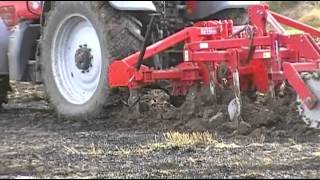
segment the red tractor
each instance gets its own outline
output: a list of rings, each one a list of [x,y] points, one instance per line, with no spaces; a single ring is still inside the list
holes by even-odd
[[[241,117],[241,93],[252,91],[276,93],[284,84],[289,83],[298,94],[298,109],[304,120],[310,127],[319,128],[320,124],[320,94],[319,71],[320,49],[314,37],[320,37],[320,31],[316,29],[270,11],[267,6],[258,2],[214,1],[126,1],[90,2],[54,1],[50,2],[28,1],[24,5],[28,12],[38,17],[34,19],[29,17],[20,18],[18,27],[23,27],[24,22],[29,22],[25,31],[32,33],[27,36],[19,34],[21,38],[27,37],[31,39],[28,45],[12,45],[17,49],[11,50],[11,44],[20,44],[9,42],[9,78],[15,80],[28,80],[28,72],[33,73],[35,81],[40,80],[35,72],[41,72],[48,96],[57,113],[63,117],[87,118],[96,116],[105,111],[104,106],[112,101],[113,89],[124,88],[128,89],[130,93],[129,104],[135,104],[136,100],[141,88],[148,86],[164,89],[173,97],[184,97],[193,86],[201,85],[210,88],[213,95],[217,86],[232,88],[235,93],[235,98],[229,103],[229,114],[231,119],[237,119]],[[305,34],[288,35],[280,23],[302,30]],[[21,17],[13,2],[13,11],[6,9],[6,13]],[[20,51],[29,51],[22,58]],[[19,59],[11,62],[10,56]],[[37,9],[43,9],[41,15]],[[35,70],[30,70],[35,63]],[[12,68],[17,71],[10,72]],[[31,58],[35,59],[32,64]]]
[[[34,76],[28,73],[35,73],[36,57],[37,41],[40,36],[40,26],[39,22],[42,10],[42,3],[39,1],[1,1],[0,4],[0,88],[0,104],[7,102],[7,93],[10,89],[9,83],[9,79],[20,81],[31,81]]]

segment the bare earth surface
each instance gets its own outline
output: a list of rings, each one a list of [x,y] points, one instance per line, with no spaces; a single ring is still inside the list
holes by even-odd
[[[248,102],[244,109],[243,121],[238,126],[227,120],[225,110],[225,95],[213,102],[207,97],[202,99],[191,95],[181,109],[175,108],[169,105],[166,95],[158,91],[152,91],[144,97],[143,101],[148,109],[141,115],[132,115],[130,110],[124,105],[117,105],[107,108],[106,118],[75,121],[59,119],[45,101],[41,87],[33,87],[29,85],[14,86],[10,99],[10,103],[4,106],[4,110],[0,115],[0,178],[320,178],[320,131],[306,128],[303,122],[297,116],[292,98],[281,98],[276,101],[261,100],[257,102],[244,99]],[[206,144],[181,146],[168,144],[163,134],[170,131],[189,132],[201,132],[206,131],[214,137],[214,142]]]

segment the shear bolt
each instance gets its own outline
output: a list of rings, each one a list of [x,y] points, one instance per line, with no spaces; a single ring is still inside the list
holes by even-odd
[[[305,101],[306,105],[311,108],[315,105],[316,102],[310,97],[307,97]]]

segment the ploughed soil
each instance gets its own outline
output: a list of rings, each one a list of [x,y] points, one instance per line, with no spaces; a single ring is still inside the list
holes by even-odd
[[[99,119],[72,120],[60,119],[47,102],[41,85],[13,84],[13,91],[10,95],[10,100],[0,114],[0,178],[319,178],[320,158],[320,130],[308,129],[296,112],[295,95],[289,90],[283,95],[273,99],[266,95],[250,96],[243,95],[243,112],[241,121],[233,122],[229,120],[227,112],[227,104],[233,97],[233,92],[219,91],[217,97],[211,96],[207,89],[193,89],[186,98],[186,102],[181,107],[175,107],[169,103],[169,96],[159,90],[150,90],[141,97],[140,104],[141,113],[137,113],[122,100],[118,98],[117,103],[108,106],[104,117]],[[168,132],[206,132],[213,136],[214,142],[200,145],[194,144],[183,146],[168,144],[164,135]]]

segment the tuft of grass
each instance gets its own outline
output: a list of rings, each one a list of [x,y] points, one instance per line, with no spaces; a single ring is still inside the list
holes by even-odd
[[[208,132],[201,133],[199,132],[188,133],[172,132],[168,132],[163,134],[164,138],[164,142],[158,143],[153,143],[142,146],[139,149],[135,150],[136,153],[141,154],[147,154],[153,152],[161,151],[164,150],[177,149],[185,147],[204,146],[209,146],[213,145],[218,141],[214,140],[213,135]]]
[[[242,147],[238,145],[233,143],[229,144],[222,143],[218,143],[213,147],[221,149],[232,149],[239,148]]]
[[[240,146],[233,143],[229,144],[220,143],[215,139],[211,133],[207,132],[195,132],[189,133],[171,132],[163,133],[164,141],[160,142],[156,142],[140,146],[136,148],[130,149],[121,149],[116,152],[112,151],[107,154],[122,156],[128,156],[133,154],[140,155],[146,155],[150,153],[159,152],[159,151],[176,150],[182,148],[207,147],[205,148],[207,149],[212,147],[222,149],[227,149],[240,148]],[[98,150],[93,149],[91,154],[96,154]]]
[[[196,145],[194,146],[201,145],[211,145],[217,142],[214,140],[213,135],[208,132],[199,132],[187,133],[173,132],[169,132],[164,134],[165,140],[168,144],[174,145],[179,147],[184,146],[191,146]]]
[[[163,150],[168,150],[173,149],[178,147],[172,144],[166,143],[152,143],[154,144],[149,144],[145,146],[140,146],[142,147],[134,151],[137,152],[135,153],[146,155],[144,154],[148,154],[152,152],[155,152]]]
[[[313,156],[320,157],[320,147],[317,151],[312,153]]]
[[[106,153],[105,152],[103,149],[97,147],[92,143],[90,148],[89,148],[88,152],[86,152],[87,155],[96,156],[102,155]]]

